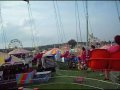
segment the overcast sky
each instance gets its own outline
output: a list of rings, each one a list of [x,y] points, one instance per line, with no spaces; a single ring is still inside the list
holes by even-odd
[[[64,43],[71,39],[75,39],[76,41],[76,28],[75,9],[75,1],[57,1],[57,2],[59,9],[60,16],[63,28],[62,30],[64,33],[64,35],[59,33],[58,35],[58,29],[56,26],[56,19],[55,14],[53,1],[30,1],[30,6],[32,14],[32,18],[29,17],[28,6],[27,2],[23,1],[0,1],[1,5],[1,13],[3,21],[3,23],[2,21],[4,31],[6,35],[7,44],[7,46],[11,39],[19,39],[22,43],[24,47],[31,46],[32,46],[33,42],[32,41],[32,36],[31,34],[33,30],[36,45],[45,45],[49,44],[60,43],[62,38],[63,38]],[[115,1],[88,1],[88,10],[90,23],[89,28],[89,32],[94,34],[95,37],[97,37],[102,40],[113,40],[113,38],[116,34],[120,34],[120,24],[118,18],[117,10],[115,5]],[[86,41],[86,27],[85,8],[85,1],[78,1],[78,5],[80,20],[80,24],[82,37],[82,41]],[[0,48],[4,48],[3,39],[3,32],[1,28],[0,35]],[[34,23],[32,21],[32,24],[33,28],[30,27],[30,22],[31,18]],[[79,38],[79,42],[81,40],[80,38],[79,31],[77,34]],[[120,2],[118,2],[119,6],[119,13],[120,11]],[[58,38],[59,35],[59,40]]]

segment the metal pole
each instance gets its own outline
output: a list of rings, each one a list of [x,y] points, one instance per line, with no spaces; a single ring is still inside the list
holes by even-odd
[[[88,39],[89,32],[88,29],[88,1],[86,0],[86,34],[87,32],[86,41],[86,58],[88,61],[88,46],[89,40],[88,42],[89,37]]]

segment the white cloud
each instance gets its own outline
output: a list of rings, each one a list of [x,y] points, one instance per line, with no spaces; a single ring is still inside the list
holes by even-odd
[[[48,44],[57,43],[57,32],[55,16],[53,5],[53,1],[30,1],[30,3],[32,14],[32,18],[29,17],[28,10],[28,6],[26,2],[22,1],[2,1],[2,9],[3,24],[7,37],[8,41],[10,41],[12,39],[16,38],[20,39],[23,43],[24,46],[32,46],[31,43],[32,43],[31,38],[31,34],[30,19],[32,19],[33,30],[35,39],[40,39],[35,41],[38,43],[43,44]],[[95,36],[101,39],[112,39],[115,34],[119,34],[119,26],[117,18],[116,10],[113,4],[114,3],[109,2],[108,4],[103,2],[100,3],[96,2],[89,2],[89,14],[91,22],[91,27],[93,28],[93,32]],[[75,7],[75,2],[73,1],[58,1],[59,8],[61,16],[63,27],[65,31],[65,36],[67,40],[72,39],[70,38],[76,39],[76,34]],[[81,30],[83,41],[86,41],[86,20],[84,12],[83,3],[81,2],[79,2],[79,10],[80,20]],[[106,36],[107,31],[108,32],[110,32],[109,35]],[[99,3],[101,7],[97,7],[97,6]],[[59,38],[63,38],[62,36]],[[35,22],[35,26],[34,24]]]
[[[26,4],[24,1],[1,1],[1,3],[2,7],[8,9],[18,7],[20,7]]]

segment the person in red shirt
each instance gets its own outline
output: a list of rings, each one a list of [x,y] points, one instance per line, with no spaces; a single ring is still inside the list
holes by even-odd
[[[81,55],[78,56],[79,60],[78,61],[79,68],[83,70],[84,68],[85,70],[86,62],[87,62],[86,59],[86,51],[85,47],[82,47],[82,50]]]
[[[43,53],[39,52],[41,53],[38,53],[35,57],[40,60],[41,60]]]
[[[96,47],[93,45],[91,45],[91,49],[89,50],[88,51],[88,58],[92,57],[91,56],[91,52],[94,50],[95,50]]]
[[[83,46],[82,48],[82,53],[80,57],[82,62],[82,63],[86,63],[86,50]]]
[[[120,51],[120,35],[116,35],[114,38],[114,40],[117,45],[110,46],[108,50],[108,52],[113,53]],[[109,80],[109,70],[105,70],[104,73],[105,73],[105,77],[104,80]]]
[[[69,56],[69,51],[67,50],[62,56],[61,54],[61,58],[64,57],[64,62],[67,63]]]
[[[34,57],[34,61],[36,62],[37,66],[42,65],[41,59],[43,55],[43,54],[44,53],[41,52],[37,53]]]

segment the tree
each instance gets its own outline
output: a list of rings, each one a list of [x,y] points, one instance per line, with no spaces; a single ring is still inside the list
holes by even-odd
[[[76,46],[77,42],[73,39],[72,39],[68,41],[68,44],[72,47],[70,48],[74,48]]]

